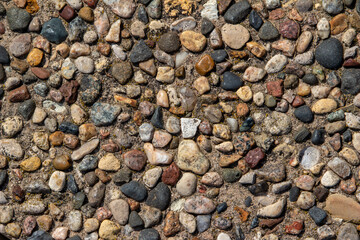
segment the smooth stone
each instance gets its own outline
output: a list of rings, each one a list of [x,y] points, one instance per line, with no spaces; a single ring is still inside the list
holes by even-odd
[[[171,193],[167,185],[161,182],[156,186],[156,187],[149,192],[148,197],[145,202],[148,206],[153,207],[159,209],[163,211],[164,210],[169,206],[171,198]]]
[[[317,47],[315,51],[315,58],[318,63],[324,67],[330,69],[337,69],[341,67],[343,62],[343,47],[340,41],[334,38],[331,38],[324,41],[320,44]]]
[[[132,181],[130,182],[125,184],[121,186],[121,190],[123,194],[137,201],[142,201],[146,198],[147,194],[147,192],[145,186],[140,183],[136,181]]]
[[[224,15],[224,17],[225,21],[232,24],[236,24],[240,23],[243,19],[245,19],[250,12],[251,11],[251,7],[248,1],[246,0],[242,0],[238,2],[237,2],[234,4],[229,8],[228,9]]]
[[[182,140],[179,145],[177,160],[177,164],[179,168],[185,171],[189,171],[189,170],[195,173],[195,174],[199,174],[202,175],[206,173],[210,166],[208,159],[201,153],[199,148],[196,143],[192,140]]]

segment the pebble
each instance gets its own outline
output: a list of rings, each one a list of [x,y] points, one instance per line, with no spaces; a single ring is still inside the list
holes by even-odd
[[[193,52],[199,52],[203,50],[206,45],[206,38],[200,33],[195,32],[190,30],[189,30],[182,32],[180,35],[180,39],[181,45],[185,47],[187,49]]]
[[[265,22],[264,22],[259,30],[258,37],[259,35],[260,39],[267,41],[276,39],[279,35],[279,31],[274,27],[272,23],[268,21],[267,21]]]
[[[287,63],[288,61],[286,56],[279,54],[277,55],[276,55],[269,60],[265,67],[265,70],[269,73],[275,73],[281,71]]]
[[[248,30],[244,27],[240,25],[238,25],[224,24],[221,30],[221,34],[224,42],[231,48],[235,49],[239,49],[243,47],[249,40],[250,38],[250,34]],[[247,2],[248,1],[244,0],[243,2]],[[236,36],[242,36],[240,37],[234,37]]]
[[[346,94],[350,94],[354,95],[358,93],[360,91],[360,87],[358,85],[360,79],[358,76],[359,70],[357,69],[345,69],[343,72],[343,74],[341,80],[341,91],[345,93]]]
[[[342,45],[340,41],[334,38],[331,38],[324,41],[320,44],[317,47],[315,51],[315,58],[318,63],[324,67],[330,69],[337,69],[342,66],[343,60],[343,49]],[[331,53],[328,49],[332,49]]]
[[[223,80],[221,84],[221,87],[225,90],[229,90],[231,91],[236,90],[240,87],[243,86],[243,82],[239,76],[232,72],[231,72],[228,71],[223,74]]]
[[[181,123],[181,129],[183,138],[193,138],[197,132],[197,129],[201,122],[201,120],[200,119],[192,118],[182,118],[180,119]]]
[[[118,200],[113,200],[113,201],[109,203],[109,208],[114,218],[120,225],[124,225],[128,222],[129,214],[129,206],[127,202],[125,200],[121,199],[116,199]]]
[[[321,99],[315,102],[311,108],[312,112],[313,112],[316,114],[320,114],[329,113],[336,109],[337,108],[337,104],[335,100],[328,98],[326,99]]]
[[[147,194],[146,188],[140,183],[136,181],[132,181],[130,182],[125,184],[121,186],[121,189],[122,193],[131,198],[137,201],[142,201],[146,198]]]
[[[302,149],[299,154],[299,159],[303,168],[308,170],[315,166],[320,160],[320,152],[317,148],[311,147],[307,147],[303,149]]]
[[[343,3],[342,1],[334,0],[322,0],[322,5],[324,10],[328,13],[332,15],[334,15],[340,13],[343,9]]]
[[[196,214],[208,214],[214,211],[216,207],[212,200],[203,196],[195,196],[188,198],[185,202],[184,209],[186,212]]]
[[[167,53],[171,53],[176,51],[178,50],[180,46],[180,42],[179,37],[175,32],[169,32],[162,35],[159,40],[158,45],[160,49]]]
[[[12,31],[21,32],[25,31],[27,28],[31,20],[31,15],[24,9],[19,8],[15,7],[12,7],[8,9],[7,8],[6,15],[9,26]]]
[[[62,42],[67,38],[68,34],[60,19],[58,18],[52,18],[52,19],[44,23],[42,27],[41,34],[44,37],[49,41],[54,43],[58,44]]]
[[[66,181],[66,176],[64,172],[56,171],[51,175],[49,182],[49,186],[51,190],[59,192],[64,188]]]
[[[259,217],[270,218],[274,218],[279,217],[282,213],[286,205],[286,198],[283,198],[276,202],[265,207],[259,209],[257,213],[257,214]]]
[[[137,63],[145,61],[151,58],[153,55],[151,50],[142,39],[139,42],[135,44],[130,54],[130,59],[132,63]]]
[[[313,121],[314,117],[312,112],[310,108],[308,106],[304,105],[305,106],[301,106],[295,109],[294,114],[299,120],[305,123],[309,123]]]
[[[229,23],[233,24],[237,24],[241,22],[250,12],[251,11],[251,7],[248,1],[247,0],[243,0],[241,1],[236,3],[231,6],[226,12],[224,16],[224,20]]]
[[[189,196],[193,194],[195,192],[196,188],[197,179],[195,175],[191,173],[184,173],[182,177],[178,182],[176,185],[176,189],[178,193],[182,196]]]
[[[76,161],[82,159],[85,155],[89,154],[95,149],[96,149],[99,144],[99,139],[94,139],[85,143],[78,149],[74,151],[71,155],[71,159]]]
[[[249,22],[252,27],[256,30],[258,31],[264,22],[263,21],[259,14],[254,10],[251,10],[250,14],[249,15]]]

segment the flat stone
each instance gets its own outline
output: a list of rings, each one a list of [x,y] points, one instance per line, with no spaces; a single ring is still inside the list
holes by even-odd
[[[359,213],[360,209],[360,207],[359,203],[354,200],[353,199],[340,194],[332,194],[327,198],[326,203],[325,210],[329,212],[330,213],[332,217],[340,218],[346,221],[349,221],[357,223],[360,221]]]
[[[245,43],[249,41],[250,37],[250,33],[249,32],[246,28],[241,25],[224,24],[221,30],[222,37],[224,42],[231,48],[235,49],[239,49],[243,47]],[[245,1],[247,2],[248,1],[244,0],[245,3]]]

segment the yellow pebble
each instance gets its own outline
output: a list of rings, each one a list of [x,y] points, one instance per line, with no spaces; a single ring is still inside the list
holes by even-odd
[[[43,56],[43,52],[39,49],[35,48],[31,50],[27,57],[27,62],[28,62],[30,66],[35,67],[33,66],[37,66],[41,63]]]
[[[21,162],[20,166],[22,170],[29,172],[34,171],[40,168],[41,164],[41,161],[39,157],[33,156],[35,157],[31,157]]]

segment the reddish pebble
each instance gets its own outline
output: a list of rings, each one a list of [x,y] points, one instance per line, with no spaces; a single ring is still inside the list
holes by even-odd
[[[329,143],[335,151],[339,151],[340,150],[342,146],[341,139],[341,135],[339,133],[335,133],[337,134],[334,134],[334,136],[330,138]]]
[[[283,21],[280,25],[280,27],[279,31],[282,36],[289,39],[297,39],[299,35],[300,31],[300,26],[297,22],[288,19],[288,20]]]
[[[146,163],[147,158],[145,153],[141,151],[135,149],[125,153],[123,156],[125,165],[129,167],[129,168],[133,170],[138,171],[142,170]]]
[[[50,76],[50,72],[46,69],[37,67],[33,67],[32,69],[31,67],[31,70],[35,76],[39,78],[40,79],[44,80],[49,78]]]
[[[203,134],[207,135],[211,135],[212,133],[212,127],[209,121],[207,120],[205,120],[201,122],[199,126],[199,131]]]
[[[68,22],[69,22],[76,17],[77,14],[76,13],[73,8],[69,7],[71,6],[66,5],[60,12],[60,16],[65,20]]]
[[[28,99],[30,99],[30,93],[28,91],[27,87],[24,85],[22,85],[22,86],[13,90],[9,92],[8,98],[10,102],[22,102]]]
[[[104,171],[98,168],[95,171],[96,176],[99,178],[102,183],[106,183],[110,181],[111,179],[111,177],[107,175],[108,174]]]
[[[350,59],[345,60],[343,64],[344,67],[351,67],[356,68],[360,67],[360,63],[356,60],[352,58],[348,58]]]
[[[265,158],[265,154],[261,148],[258,147],[254,149],[249,151],[245,157],[245,160],[247,164],[248,164],[250,168],[255,168],[258,164],[259,162]]]
[[[250,111],[249,108],[246,103],[239,103],[236,108],[236,112],[238,117],[244,117],[248,115]]]
[[[79,143],[79,140],[77,136],[70,134],[65,134],[63,141],[63,144],[67,147],[71,149],[75,149]]]
[[[293,108],[294,107],[298,107],[304,104],[305,103],[302,97],[301,97],[297,95],[297,97],[296,95],[292,103]]]
[[[84,0],[84,1],[89,7],[94,8],[95,8],[96,4],[97,4],[98,0]]]
[[[269,94],[275,97],[281,97],[283,94],[283,80],[278,80],[276,81],[268,82],[266,85],[268,93]]]
[[[111,48],[110,44],[106,43],[100,43],[102,42],[98,43],[97,48],[97,49],[102,55],[107,56],[110,54]]]
[[[269,20],[277,20],[283,18],[285,15],[285,13],[283,9],[279,8],[277,9],[276,9],[270,12],[269,15]]]
[[[204,185],[199,185],[198,188],[198,192],[201,193],[205,193],[207,189]]]
[[[25,218],[23,225],[23,234],[27,236],[31,235],[36,226],[36,220],[33,216],[29,216]]]
[[[75,102],[77,98],[77,93],[79,86],[80,86],[78,82],[74,80],[70,81],[65,81],[61,87],[59,89],[63,96],[66,102],[67,102],[70,104],[71,104]]]
[[[352,178],[348,180],[342,180],[340,184],[340,187],[343,192],[347,194],[353,194],[356,190],[356,185],[355,180],[356,179]]]
[[[4,34],[5,32],[5,27],[3,23],[1,21],[0,24],[0,34]]]
[[[97,219],[101,222],[106,219],[107,219],[111,218],[112,214],[110,210],[104,207],[101,207],[97,209],[95,215]]]
[[[180,170],[178,166],[174,163],[173,163],[166,169],[165,169],[162,175],[162,182],[163,182],[168,185],[174,186],[177,182],[180,176],[181,171]]]
[[[290,224],[285,226],[285,229],[286,233],[294,235],[297,235],[301,233],[303,229],[304,225],[303,227],[303,220],[296,220],[298,221],[294,221]]]
[[[112,152],[110,153],[118,152],[119,150],[119,146],[110,139],[109,142],[109,143],[102,145],[102,149],[107,152]]]
[[[56,102],[61,102],[63,98],[63,97],[60,91],[59,90],[51,89],[49,93],[51,99]]]

